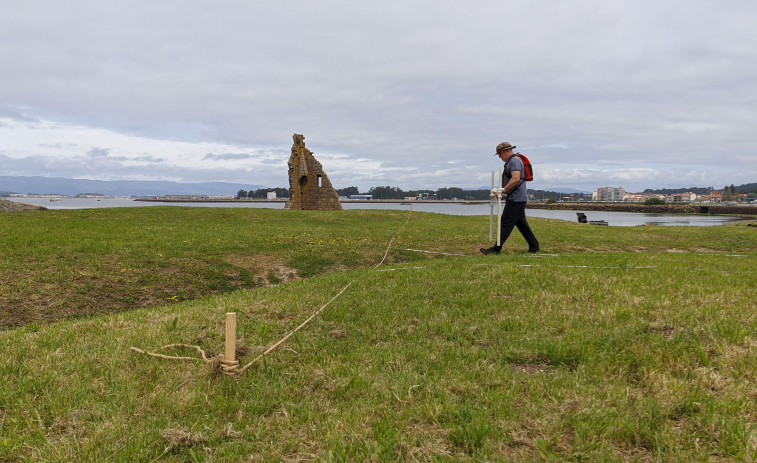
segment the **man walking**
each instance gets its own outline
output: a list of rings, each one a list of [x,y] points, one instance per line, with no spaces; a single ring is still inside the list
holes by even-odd
[[[480,251],[485,255],[500,252],[502,246],[509,236],[515,226],[516,226],[529,245],[529,252],[539,252],[539,243],[531,230],[526,218],[525,209],[528,197],[527,192],[527,186],[524,179],[524,165],[520,158],[514,154],[513,149],[517,147],[512,145],[508,142],[502,142],[496,148],[496,154],[505,164],[502,179],[503,188],[501,192],[496,190],[493,194],[502,196],[506,201],[500,224],[501,243],[488,248],[481,248]]]

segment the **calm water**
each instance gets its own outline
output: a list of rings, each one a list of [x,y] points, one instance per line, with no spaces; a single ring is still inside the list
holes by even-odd
[[[94,208],[168,206],[183,207],[227,207],[284,209],[284,202],[224,203],[170,203],[135,201],[125,198],[62,198],[53,202],[46,198],[6,198],[14,201],[41,206],[51,209],[81,209]],[[589,220],[603,220],[608,222],[610,226],[660,225],[665,226],[707,226],[722,225],[750,219],[731,216],[688,215],[676,214],[653,214],[618,212],[581,211],[586,213]],[[412,206],[414,211],[418,211],[456,215],[489,215],[490,209],[489,204],[452,204],[413,202]],[[527,209],[527,216],[545,218],[576,221],[576,211],[564,210],[555,210]],[[409,203],[352,203],[344,202],[343,209],[384,209],[409,210]]]

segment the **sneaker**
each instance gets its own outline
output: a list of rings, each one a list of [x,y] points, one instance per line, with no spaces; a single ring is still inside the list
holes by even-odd
[[[536,253],[540,251],[540,249],[538,248],[533,248],[528,250],[529,253]]]
[[[480,252],[485,255],[492,254],[497,254],[501,251],[495,246],[488,248],[480,248]]]

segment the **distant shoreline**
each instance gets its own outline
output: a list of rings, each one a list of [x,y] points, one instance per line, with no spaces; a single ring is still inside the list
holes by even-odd
[[[584,202],[559,202],[549,204],[541,202],[529,202],[527,207],[532,209],[604,211],[652,213],[699,214],[757,215],[757,205],[702,204],[677,204],[645,205],[641,203],[620,203]],[[229,199],[209,198],[205,199],[187,198],[140,197],[133,200],[138,201],[176,203],[183,203],[187,202],[198,203],[277,203],[286,202],[288,199]],[[343,204],[375,203],[404,204],[487,204],[490,201],[480,200],[403,200],[397,199],[361,200],[341,200]]]

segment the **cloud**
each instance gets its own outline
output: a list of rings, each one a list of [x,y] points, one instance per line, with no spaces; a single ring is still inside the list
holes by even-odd
[[[233,160],[250,159],[254,158],[254,155],[246,153],[227,153],[219,154],[207,153],[203,158],[203,160],[212,160],[216,161],[229,160]]]
[[[39,122],[38,120],[27,115],[22,111],[14,107],[0,104],[0,118],[4,118],[24,122]],[[0,121],[0,126],[8,127],[10,124],[6,122]]]
[[[543,182],[580,182],[583,190],[611,181],[661,186],[695,180],[715,185],[754,181],[757,109],[757,31],[753,26],[757,3],[742,0],[721,4],[678,0],[655,2],[547,1],[536,4],[484,0],[472,4],[444,2],[290,2],[282,3],[232,1],[217,9],[200,2],[155,2],[139,8],[124,0],[98,4],[73,0],[40,8],[34,1],[0,6],[0,62],[11,63],[0,77],[0,137],[5,155],[12,159],[46,159],[35,167],[24,162],[24,171],[53,176],[52,166],[75,175],[120,178],[149,175],[176,180],[230,176],[226,180],[284,185],[292,133],[302,133],[335,185],[380,183],[404,187],[485,186],[490,171],[498,167],[491,154],[497,143],[508,140],[530,157]],[[638,168],[651,168],[649,175],[640,177]]]
[[[87,156],[92,157],[108,157],[110,153],[110,149],[104,148],[93,148],[87,152]]]

